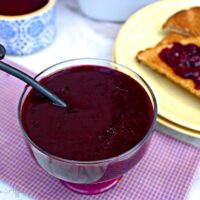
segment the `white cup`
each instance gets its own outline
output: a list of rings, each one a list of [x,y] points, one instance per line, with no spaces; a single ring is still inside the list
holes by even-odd
[[[145,6],[158,0],[78,0],[81,11],[87,16],[97,20],[110,21],[118,22],[122,22],[124,21],[136,11]]]

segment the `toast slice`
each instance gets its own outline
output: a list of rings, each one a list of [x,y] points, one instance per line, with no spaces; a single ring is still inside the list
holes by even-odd
[[[187,10],[182,10],[178,12],[173,15],[164,23],[163,28],[164,30],[172,32],[176,32],[184,35],[191,36],[200,36],[200,7],[193,7]]]
[[[138,53],[136,57],[137,61],[142,63],[161,74],[168,78],[168,79],[181,86],[193,94],[200,98],[200,89],[196,89],[194,81],[190,79],[186,79],[181,77],[174,73],[174,72],[170,66],[169,66],[164,62],[160,59],[159,54],[162,50],[166,48],[170,48],[172,46],[173,42],[178,42],[184,45],[189,44],[194,44],[200,47],[200,37],[186,37],[176,34],[172,33],[172,34],[167,35],[158,45],[153,48],[149,48],[145,50]]]
[[[182,40],[183,39],[185,39],[189,37],[175,32],[171,32],[163,38],[156,46],[167,44],[173,43],[174,42],[178,42]]]

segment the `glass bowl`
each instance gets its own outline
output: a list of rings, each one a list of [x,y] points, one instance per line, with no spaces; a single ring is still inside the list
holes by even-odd
[[[126,67],[110,61],[98,59],[86,59],[78,59],[66,61],[62,62],[50,67],[43,71],[35,77],[38,81],[56,72],[69,67],[85,65],[89,65],[102,66],[114,69],[126,74],[130,76],[140,84],[145,90],[152,104],[153,110],[153,117],[151,125],[146,134],[143,138],[138,144],[134,146],[129,150],[122,154],[117,156],[102,160],[90,161],[85,161],[69,160],[58,157],[49,153],[42,149],[33,142],[25,130],[21,118],[23,104],[32,87],[25,87],[20,99],[18,107],[18,117],[21,128],[26,141],[32,155],[39,165],[46,171],[53,176],[61,180],[62,183],[70,189],[76,192],[84,194],[95,194],[106,191],[116,185],[120,180],[123,174],[125,173],[135,166],[142,158],[147,150],[148,145],[149,145],[153,129],[156,121],[157,113],[157,106],[155,97],[151,89],[145,81],[137,74],[132,70]]]

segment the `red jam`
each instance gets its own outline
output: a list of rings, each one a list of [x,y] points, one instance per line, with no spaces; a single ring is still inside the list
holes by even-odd
[[[29,136],[39,147],[52,154],[66,159],[88,161],[105,159],[119,155],[134,147],[145,136],[152,122],[153,116],[153,111],[152,104],[146,92],[140,84],[127,75],[109,68],[94,66],[84,66],[86,65],[63,70],[41,80],[41,83],[54,92],[62,98],[69,102],[70,106],[67,110],[54,105],[33,89],[26,98],[22,110],[22,122],[25,129]]]
[[[182,44],[175,42],[171,48],[166,48],[161,51],[159,55],[159,56],[163,62],[164,62],[173,69],[174,73],[178,75],[183,78],[190,79],[194,81],[196,89],[200,89],[200,48],[197,46],[193,44],[182,45]]]
[[[7,15],[11,16],[27,14],[35,11],[41,8],[47,4],[49,0],[0,0],[0,15]]]

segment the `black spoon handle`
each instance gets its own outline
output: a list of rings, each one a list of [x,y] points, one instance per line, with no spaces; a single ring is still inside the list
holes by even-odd
[[[63,107],[67,107],[67,105],[64,101],[54,94],[52,93],[46,88],[40,84],[34,79],[28,75],[21,71],[1,61],[0,62],[0,69],[7,73],[12,75],[22,80],[30,85],[45,96],[52,101],[55,105]],[[5,49],[1,44],[0,46],[0,60],[4,58],[5,54]]]
[[[12,75],[22,80],[30,85],[38,91],[51,100],[52,100],[52,102],[59,106],[65,107],[67,106],[66,103],[54,94],[49,91],[43,86],[33,79],[33,78],[26,74],[11,66],[7,64],[0,61],[0,69],[7,73]]]
[[[1,60],[5,57],[6,51],[3,45],[0,44],[0,60]]]

